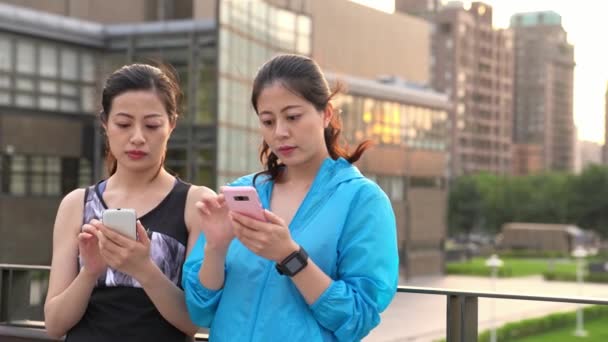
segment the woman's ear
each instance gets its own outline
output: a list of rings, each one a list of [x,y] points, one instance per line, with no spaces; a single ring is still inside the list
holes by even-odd
[[[169,121],[170,127],[170,134],[172,133],[176,126],[177,122],[177,115],[175,115],[171,120],[171,117]]]
[[[324,128],[327,128],[329,125],[334,114],[334,109],[332,104],[330,103],[328,103],[328,104],[323,112],[323,118]]]

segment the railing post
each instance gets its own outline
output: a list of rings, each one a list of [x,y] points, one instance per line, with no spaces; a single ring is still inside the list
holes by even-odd
[[[454,295],[447,295],[446,338],[446,342],[476,342],[478,335],[478,299],[476,296]]]
[[[0,268],[0,323],[6,322],[8,321],[9,301],[9,295],[10,279],[9,275],[11,271],[7,269]]]

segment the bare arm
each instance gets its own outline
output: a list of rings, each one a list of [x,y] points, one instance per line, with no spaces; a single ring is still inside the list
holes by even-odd
[[[97,278],[97,274],[92,274],[85,268],[79,273],[77,269],[78,247],[78,235],[81,228],[84,197],[84,189],[78,189],[67,195],[62,201],[59,207],[54,225],[53,242],[53,251],[49,287],[44,309],[45,315],[45,323],[48,334],[53,337],[61,337],[81,319],[85,311]]]
[[[191,321],[185,303],[184,292],[167,278],[163,274],[154,263],[151,262],[145,277],[140,280],[143,288],[163,317],[173,325],[188,335],[193,335],[198,331],[198,327]],[[199,228],[201,223],[200,215],[196,212],[195,203],[207,188],[192,186],[188,193],[185,211],[185,220],[189,233],[188,243],[186,255],[189,254],[198,237]]]
[[[199,223],[205,234],[206,242],[204,246],[203,260],[198,274],[198,278],[201,284],[206,288],[210,290],[218,290],[223,287],[225,279],[225,260],[229,245],[234,237],[231,226],[223,194],[217,195],[212,191],[208,189],[200,194],[201,201],[196,203],[196,209],[206,218]],[[202,216],[198,215],[200,220]]]

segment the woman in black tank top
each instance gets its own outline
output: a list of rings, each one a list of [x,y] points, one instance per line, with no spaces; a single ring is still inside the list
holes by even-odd
[[[63,199],[58,210],[54,228],[52,265],[47,299],[45,305],[45,321],[48,334],[54,337],[66,336],[68,342],[88,341],[190,341],[197,329],[188,316],[181,286],[181,270],[185,257],[196,240],[200,217],[195,211],[194,203],[204,194],[212,191],[203,187],[192,186],[170,175],[165,169],[163,163],[169,137],[176,124],[178,114],[180,91],[173,74],[149,65],[133,64],[117,70],[108,78],[103,89],[101,119],[107,138],[107,162],[109,178],[85,189],[74,190]],[[138,215],[136,241],[106,227],[100,221],[103,211],[109,208],[134,208]]]

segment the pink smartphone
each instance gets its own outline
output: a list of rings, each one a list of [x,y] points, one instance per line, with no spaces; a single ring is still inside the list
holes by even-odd
[[[225,186],[222,191],[225,197],[229,209],[236,212],[261,221],[266,221],[264,214],[264,210],[256,190],[253,186]]]

